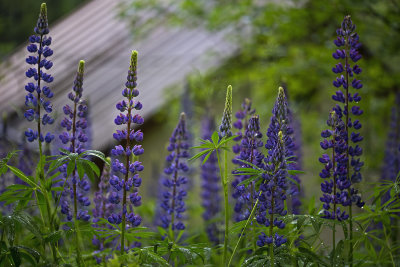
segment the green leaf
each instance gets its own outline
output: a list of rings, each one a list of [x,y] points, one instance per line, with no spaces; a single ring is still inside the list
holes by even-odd
[[[80,180],[82,180],[83,177],[85,173],[85,171],[82,165],[81,161],[78,160],[76,163],[77,170],[78,174]]]
[[[199,158],[204,155],[213,150],[212,148],[210,149],[204,150],[195,155],[188,160],[191,161],[192,161]]]
[[[261,173],[260,175],[255,175],[248,178],[239,183],[238,186],[243,185],[247,186],[246,187],[252,182],[256,180],[261,177]]]
[[[302,174],[306,172],[299,170],[298,170],[287,170],[288,174],[291,175]]]
[[[24,253],[28,255],[30,255],[30,259],[32,256],[33,258],[36,262],[36,264],[33,264],[34,267],[35,265],[36,267],[37,262],[38,264],[41,256],[39,252],[34,249],[25,246],[19,245],[17,246],[16,246],[20,251],[22,257],[22,253]]]
[[[241,159],[236,159],[239,161],[245,164],[246,165],[248,165],[252,167],[252,169],[258,170],[259,171],[263,171],[263,172],[265,171],[252,163]],[[241,169],[240,167],[239,169]]]
[[[156,266],[158,265],[163,266],[169,267],[170,266],[168,262],[161,256],[151,251],[152,247],[150,248],[144,248],[140,250],[140,257],[141,263],[149,263]]]
[[[87,150],[83,152],[82,152],[80,156],[81,159],[84,156],[93,156],[98,158],[102,160],[108,165],[110,164],[103,153],[101,151],[93,150]]]
[[[67,177],[70,177],[73,172],[75,169],[75,161],[72,160],[68,162],[67,169]]]
[[[41,187],[33,181],[20,170],[19,169],[9,165],[6,166],[18,177],[26,183],[32,186],[33,187]]]
[[[50,216],[50,214],[47,214],[47,208],[46,210],[47,205],[46,202],[45,197],[41,191],[36,191],[37,200],[37,204],[39,208],[42,215],[45,216]]]
[[[219,148],[220,147],[224,145],[228,142],[232,140],[237,137],[238,137],[238,135],[234,135],[232,136],[227,138],[225,137],[220,140],[220,142],[217,147]]]
[[[96,175],[96,176],[100,176],[100,170],[97,165],[93,162],[89,160],[85,160],[81,159],[80,161],[84,162],[84,163],[89,165],[92,170]]]
[[[205,157],[202,163],[204,165],[207,161],[211,155],[213,151],[210,151]]]
[[[9,250],[11,254],[11,256],[14,262],[16,267],[19,267],[20,266],[22,262],[21,257],[19,251],[19,249],[18,248],[13,246],[14,247],[10,247]]]
[[[214,131],[211,137],[211,139],[214,145],[216,146],[218,145],[219,137],[218,132],[216,131]]]
[[[5,157],[0,160],[0,176],[1,176],[6,173],[8,169],[7,165],[8,163],[11,159],[13,157],[19,152],[19,150],[15,150],[10,152],[9,152],[6,157]]]
[[[81,162],[82,164],[83,169],[84,167],[85,173],[89,178],[92,182],[95,182],[95,179],[93,171],[91,167],[87,162],[88,161],[83,161]]]
[[[47,243],[55,243],[59,240],[60,240],[63,234],[63,232],[59,230],[60,231],[56,231],[51,233],[45,237],[44,241]]]

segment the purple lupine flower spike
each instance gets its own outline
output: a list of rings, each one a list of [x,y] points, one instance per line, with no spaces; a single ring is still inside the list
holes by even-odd
[[[170,143],[167,149],[170,153],[166,158],[167,166],[164,170],[165,177],[163,177],[163,185],[166,189],[163,193],[163,197],[160,205],[162,209],[161,216],[161,226],[167,229],[171,226],[172,231],[185,229],[185,224],[181,221],[184,219],[183,214],[186,209],[184,201],[187,194],[185,187],[189,179],[185,175],[189,170],[187,163],[187,159],[189,156],[188,150],[189,146],[187,142],[188,138],[186,128],[185,113],[181,113],[179,121],[170,139]]]
[[[283,88],[279,87],[278,96],[273,107],[271,121],[266,135],[268,138],[264,147],[269,150],[264,160],[265,161],[264,168],[267,172],[262,175],[263,182],[260,186],[259,207],[256,219],[259,224],[269,227],[269,234],[262,233],[257,242],[258,247],[274,243],[278,247],[288,240],[277,233],[273,234],[275,228],[282,229],[286,226],[281,217],[287,215],[287,210],[284,209],[284,202],[287,197],[288,184],[286,179],[288,167],[286,161],[287,158],[293,157],[293,142],[291,136],[293,131],[289,126],[290,124],[287,100]]]
[[[319,199],[324,203],[323,206],[324,212],[322,217],[328,219],[336,219],[340,221],[346,220],[349,216],[345,211],[341,211],[339,205],[344,206],[349,206],[351,203],[348,196],[348,190],[351,185],[347,179],[347,156],[346,158],[347,145],[345,141],[346,134],[344,122],[338,116],[335,111],[332,111],[328,120],[327,123],[332,129],[323,131],[321,135],[324,139],[324,141],[320,143],[322,148],[327,151],[327,154],[323,154],[319,161],[325,165],[319,176],[325,180],[321,185],[321,189],[324,195]]]
[[[248,131],[248,125],[250,117],[255,113],[255,109],[252,109],[252,103],[250,99],[246,98],[241,105],[241,109],[236,112],[235,116],[237,120],[233,123],[233,127],[238,131],[234,134],[238,136],[233,140],[237,143],[231,148],[236,155],[232,161],[236,165],[242,167],[243,163],[237,159],[248,160],[241,156],[244,149],[243,155],[247,154],[244,151],[250,151],[247,147],[242,145],[242,139],[247,137],[246,136],[245,132]],[[250,188],[247,188],[243,185],[237,186],[245,179],[249,177],[240,175],[236,175],[232,183],[232,196],[236,201],[234,209],[235,213],[234,214],[235,221],[241,221],[247,219],[250,214],[251,209]]]
[[[272,245],[273,242],[277,248],[278,247],[287,242],[287,238],[275,231],[274,235],[274,226],[277,230],[285,228],[285,224],[281,217],[287,215],[287,210],[284,209],[284,202],[286,198],[287,183],[286,179],[287,175],[287,169],[285,157],[284,137],[282,131],[278,131],[276,138],[275,147],[269,150],[269,154],[266,159],[266,163],[265,168],[268,172],[263,175],[264,182],[260,186],[261,193],[259,197],[260,204],[259,208],[259,212],[256,217],[258,223],[269,228],[268,234],[262,232],[257,241],[257,245],[261,247],[265,245]]]
[[[53,77],[45,71],[50,69],[54,64],[48,59],[53,53],[49,46],[50,46],[52,39],[47,35],[49,32],[47,18],[47,11],[46,4],[42,3],[37,24],[34,30],[36,34],[29,37],[29,44],[27,47],[28,52],[32,53],[33,55],[27,57],[26,62],[31,66],[26,73],[27,78],[33,78],[34,82],[29,82],[25,87],[25,89],[28,93],[25,99],[25,104],[28,108],[24,114],[25,118],[29,121],[37,121],[37,130],[29,129],[25,131],[25,135],[28,141],[32,142],[38,138],[40,151],[42,142],[50,143],[54,139],[54,135],[49,132],[45,134],[42,131],[42,125],[51,124],[55,121],[50,115],[52,111],[52,105],[48,99],[52,98],[53,94],[48,86],[42,84],[41,82],[50,83],[53,81]],[[41,113],[43,110],[44,114]]]
[[[125,84],[126,88],[121,92],[125,99],[117,103],[116,107],[121,113],[116,117],[114,121],[116,125],[125,125],[125,129],[116,131],[112,136],[119,142],[125,140],[124,145],[118,145],[111,151],[111,155],[115,157],[111,165],[112,171],[116,174],[111,177],[109,182],[112,188],[107,200],[112,204],[120,206],[120,212],[114,212],[107,217],[109,223],[117,225],[121,224],[121,242],[119,246],[122,254],[130,247],[125,245],[125,231],[127,227],[136,227],[141,224],[142,218],[137,214],[135,214],[133,208],[141,205],[141,197],[138,193],[138,188],[141,184],[141,179],[138,174],[145,168],[136,158],[144,153],[144,149],[139,144],[143,139],[143,133],[139,130],[134,129],[135,125],[141,125],[145,122],[139,114],[132,114],[136,110],[141,110],[142,104],[134,99],[140,94],[137,88],[137,51],[132,51],[129,70],[128,71],[127,81]],[[121,156],[123,158],[122,162],[117,158]],[[135,158],[135,161],[130,161],[131,157]],[[124,178],[118,177],[119,172]]]
[[[243,160],[251,163],[259,168],[263,169],[264,165],[263,161],[264,157],[263,153],[260,151],[263,146],[261,139],[263,135],[260,131],[260,124],[258,115],[253,115],[245,125],[247,125],[240,143],[240,149],[238,155],[233,160],[233,162],[241,167],[252,168],[252,166],[244,163]],[[251,176],[245,175],[241,175],[232,182],[234,190],[232,195],[236,202],[234,209],[236,214],[236,221],[247,220],[256,201],[257,195],[255,184],[255,180],[246,186],[239,183],[249,178]]]
[[[102,228],[96,223],[103,219],[107,219],[115,209],[115,204],[109,203],[108,198],[110,191],[110,184],[109,182],[111,175],[110,165],[105,164],[100,179],[98,186],[99,190],[95,192],[93,201],[95,205],[94,209],[92,210],[93,216],[93,227],[97,228],[100,231],[108,231],[108,228]],[[106,243],[106,238],[100,238],[94,237],[92,240],[93,245],[97,248],[97,253],[102,252],[106,247],[110,247]],[[99,265],[103,261],[111,258],[111,254],[103,257],[95,256],[96,261]],[[109,245],[113,242],[108,242]],[[107,159],[110,161],[110,158]]]
[[[68,98],[72,101],[72,107],[67,104],[63,108],[64,114],[66,117],[60,122],[61,127],[65,128],[65,131],[59,135],[59,138],[68,151],[75,153],[81,153],[86,150],[86,143],[88,139],[86,135],[87,122],[86,118],[88,113],[87,105],[86,101],[82,99],[84,67],[85,62],[82,59],[79,64],[75,79],[73,85],[73,90],[68,94]],[[89,221],[90,217],[87,209],[90,204],[90,200],[87,196],[90,190],[90,184],[86,176],[82,177],[82,179],[78,179],[76,170],[73,171],[70,181],[67,176],[67,168],[66,164],[60,167],[60,171],[64,174],[64,179],[67,179],[66,185],[60,199],[62,213],[67,216],[67,220],[73,220],[71,219]],[[71,200],[73,203],[73,211],[70,205]],[[80,209],[74,209],[79,207]]]
[[[220,204],[222,199],[219,173],[217,157],[213,152],[208,159],[201,167],[202,189],[202,205],[204,209],[203,216],[204,221],[207,223],[206,229],[209,240],[217,245],[220,241],[220,236],[221,232],[218,228],[218,222],[215,221],[217,216],[221,210],[221,206]],[[202,128],[203,134],[202,138],[205,140],[210,139],[215,128],[215,123],[213,119],[214,118],[206,117],[203,119]]]
[[[331,70],[339,76],[333,81],[334,87],[339,88],[331,98],[338,103],[334,108],[335,116],[331,115],[327,125],[333,129],[324,131],[321,134],[324,139],[320,146],[325,150],[332,148],[334,155],[330,156],[326,154],[319,160],[326,166],[320,174],[321,178],[333,178],[329,181],[325,181],[321,186],[322,191],[325,193],[321,199],[324,203],[324,218],[343,220],[349,216],[337,210],[329,211],[330,207],[329,203],[349,206],[350,211],[353,203],[360,207],[364,205],[360,195],[356,189],[352,187],[355,183],[359,183],[362,180],[361,169],[364,163],[359,159],[362,154],[362,149],[358,143],[362,141],[363,137],[358,132],[362,126],[357,117],[364,113],[358,105],[361,100],[358,90],[362,88],[362,82],[355,77],[363,70],[355,63],[362,58],[358,51],[361,46],[358,35],[355,31],[355,26],[352,22],[350,16],[345,16],[340,28],[337,31],[337,38],[334,42],[338,49],[331,55],[340,62]],[[331,190],[333,190],[334,200],[329,201],[327,195],[332,194]],[[334,193],[336,187],[341,191],[340,195]],[[355,91],[354,93],[350,91],[351,86]],[[329,139],[332,135],[336,136],[330,140]]]

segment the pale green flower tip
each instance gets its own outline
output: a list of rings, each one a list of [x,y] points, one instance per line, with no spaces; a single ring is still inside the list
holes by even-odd
[[[40,11],[40,15],[44,17],[47,17],[47,7],[46,3],[42,3],[41,6]]]
[[[138,52],[135,50],[133,50],[131,54],[131,63],[132,65],[136,65],[137,63]]]
[[[83,74],[84,72],[85,61],[84,60],[80,60],[78,68],[78,73]]]
[[[279,95],[285,95],[285,93],[283,87],[279,87],[278,92]]]

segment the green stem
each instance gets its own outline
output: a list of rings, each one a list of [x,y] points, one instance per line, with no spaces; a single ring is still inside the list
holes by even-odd
[[[74,219],[75,231],[75,241],[77,257],[76,260],[78,266],[85,266],[80,249],[79,234],[79,228],[78,221],[75,217]]]
[[[225,210],[224,208],[225,216],[225,232],[224,237],[223,258],[223,266],[226,266],[227,260],[228,243],[229,213],[228,193],[227,184],[227,152],[226,150],[224,151],[225,169],[223,173],[219,152],[217,148],[216,152],[221,178],[221,183],[223,188],[224,194],[224,204]]]
[[[228,242],[228,238],[229,218],[229,211],[228,192],[227,184],[228,182],[228,161],[227,150],[224,150],[224,161],[225,165],[224,172],[224,192],[225,212],[225,229],[224,248],[224,265],[225,267],[227,262]],[[226,146],[225,144],[225,148],[227,148]]]
[[[242,230],[241,234],[240,234],[238,242],[236,244],[229,261],[228,263],[228,267],[229,267],[232,261],[238,247],[246,229],[247,229],[249,223],[252,219],[254,215],[256,208],[258,205],[259,201],[258,197],[257,199],[252,210],[248,219],[243,229]],[[260,197],[261,193],[261,191],[259,195]]]

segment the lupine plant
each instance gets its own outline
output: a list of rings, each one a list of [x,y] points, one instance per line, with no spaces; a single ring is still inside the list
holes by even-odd
[[[333,42],[338,48],[332,55],[334,59],[340,60],[331,70],[339,76],[333,82],[334,87],[339,88],[331,98],[338,103],[334,108],[338,118],[342,120],[343,134],[339,134],[334,138],[339,138],[334,142],[340,145],[344,153],[337,164],[343,164],[337,169],[333,169],[334,175],[338,175],[338,181],[343,182],[338,187],[347,191],[341,197],[345,206],[348,206],[349,218],[349,233],[350,245],[349,258],[351,267],[353,260],[353,215],[352,204],[354,203],[361,208],[364,204],[361,200],[357,190],[352,187],[353,184],[361,182],[362,177],[360,172],[363,162],[359,160],[362,153],[362,148],[357,144],[364,139],[358,132],[362,126],[357,117],[363,114],[363,110],[357,104],[362,99],[357,91],[363,87],[361,81],[356,79],[356,75],[360,74],[362,70],[357,64],[351,65],[357,62],[362,58],[358,51],[361,46],[358,35],[355,31],[356,27],[349,16],[345,16],[340,28],[337,31],[337,38]],[[325,140],[321,145],[322,149],[327,149],[331,144]],[[322,132],[322,137],[329,137],[329,132]],[[338,216],[335,212],[329,215],[334,218]],[[355,94],[350,91],[351,87],[356,90]],[[335,196],[335,200],[339,197]],[[328,213],[325,214],[328,218]]]
[[[171,240],[175,242],[176,234],[175,236],[176,231],[181,231],[185,229],[185,224],[183,223],[184,213],[186,209],[184,200],[187,195],[187,192],[185,187],[188,182],[188,177],[185,176],[189,170],[186,160],[189,156],[188,150],[189,146],[187,142],[188,140],[188,136],[186,128],[186,117],[185,113],[181,113],[178,123],[169,140],[170,142],[167,148],[169,153],[166,158],[167,165],[164,171],[165,177],[162,177],[162,184],[166,190],[162,192],[162,197],[160,205],[162,211],[160,215],[161,223],[162,227],[169,230]]]
[[[82,59],[79,64],[72,91],[68,94],[68,98],[73,102],[73,106],[66,105],[62,108],[66,116],[61,122],[61,126],[67,130],[58,136],[69,152],[79,154],[85,151],[85,143],[88,139],[85,133],[87,122],[85,118],[87,114],[87,108],[86,101],[82,99],[84,67],[85,62]],[[73,220],[77,227],[77,220],[89,221],[90,217],[87,210],[83,209],[78,210],[78,203],[82,208],[90,205],[90,199],[85,195],[90,189],[90,185],[87,180],[88,179],[82,175],[82,169],[78,178],[77,169],[75,165],[70,178],[67,172],[68,165],[66,163],[58,169],[63,173],[65,181],[63,186],[64,190],[61,194],[60,202],[61,206],[61,213],[66,215],[68,221]],[[76,237],[77,259],[80,265],[82,262],[79,246],[79,233],[78,228],[76,228]],[[70,200],[72,201],[73,205],[72,211],[71,213]]]
[[[252,148],[248,146],[248,142],[241,140],[247,139],[247,134],[250,116],[255,113],[255,109],[251,109],[251,100],[246,98],[242,104],[240,110],[236,112],[235,116],[237,120],[233,123],[233,127],[238,130],[236,133],[237,137],[233,140],[237,142],[232,148],[233,152],[238,155],[233,159],[233,163],[242,167],[243,163],[241,160],[252,162],[249,157],[252,152]],[[233,189],[232,197],[236,200],[235,207],[235,220],[238,221],[246,220],[253,206],[254,202],[252,199],[254,200],[254,186],[252,182],[253,190],[243,185],[237,186],[248,177],[239,175],[232,181],[232,191]],[[247,153],[250,151],[251,153]]]
[[[101,151],[90,150],[91,137],[88,126],[88,106],[83,97],[84,62],[80,61],[74,83],[63,110],[64,118],[50,117],[53,107],[49,100],[54,95],[47,85],[54,79],[47,71],[53,66],[49,58],[52,54],[46,10],[46,4],[42,4],[34,33],[29,39],[27,63],[31,65],[25,75],[32,80],[24,87],[27,92],[25,118],[36,123],[23,134],[29,142],[16,146],[22,151],[7,151],[12,145],[1,146],[0,173],[0,202],[5,208],[0,211],[0,266],[245,266],[399,266],[400,245],[397,237],[400,208],[399,186],[400,176],[400,125],[399,116],[400,94],[397,94],[390,125],[382,178],[375,185],[370,196],[360,194],[356,186],[361,182],[362,150],[358,144],[363,139],[359,132],[361,124],[357,117],[364,113],[358,105],[362,97],[355,91],[362,88],[361,82],[354,77],[362,72],[356,63],[361,57],[358,51],[360,47],[359,39],[349,15],[345,17],[334,42],[338,48],[332,56],[339,61],[332,70],[339,75],[333,83],[338,90],[332,97],[338,104],[331,109],[320,145],[325,152],[318,160],[324,165],[320,173],[322,194],[317,194],[322,202],[297,198],[303,189],[298,178],[301,138],[284,90],[279,87],[266,134],[261,132],[267,121],[256,115],[250,100],[245,100],[236,116],[237,121],[232,122],[232,87],[228,85],[221,123],[217,129],[214,121],[215,115],[210,108],[201,126],[195,124],[196,113],[187,121],[183,112],[169,140],[165,168],[157,188],[162,190],[158,211],[154,213],[152,202],[138,193],[142,180],[140,175],[147,163],[138,159],[145,152],[141,144],[144,136],[140,127],[145,121],[137,112],[143,108],[137,97],[137,51],[131,51],[127,80],[122,91],[123,100],[115,105],[120,114],[113,121],[120,127],[113,135],[117,143],[107,160]],[[189,168],[190,143],[187,130],[189,126],[201,133],[201,145],[192,148],[200,150],[191,159],[202,159],[202,166]],[[54,123],[64,128],[61,132],[49,133],[45,128]],[[101,176],[94,158],[99,158],[105,162]],[[55,153],[54,135],[65,146]],[[352,205],[364,208],[353,214]],[[316,181],[315,174],[310,174],[307,182]],[[232,171],[229,165],[232,162],[236,166]],[[155,223],[148,219],[155,215]],[[325,233],[333,234],[327,239]],[[165,138],[160,133],[157,138]],[[196,182],[198,176],[202,184]]]
[[[126,99],[121,101],[116,104],[116,108],[121,112],[114,120],[116,125],[124,125],[126,128],[122,130],[118,130],[112,135],[118,142],[125,141],[124,146],[120,145],[115,146],[111,153],[114,157],[123,156],[124,160],[121,163],[116,157],[112,163],[112,169],[116,174],[120,173],[124,178],[120,178],[115,174],[109,181],[114,191],[110,194],[108,199],[111,204],[120,204],[121,207],[119,212],[113,212],[108,218],[109,223],[116,225],[120,225],[121,232],[120,237],[120,250],[122,255],[129,247],[125,246],[125,232],[128,224],[133,227],[139,226],[142,219],[139,215],[134,213],[132,205],[136,207],[141,205],[141,197],[138,192],[138,188],[141,184],[141,180],[139,174],[144,168],[141,162],[136,160],[132,162],[130,159],[132,154],[136,157],[143,154],[144,150],[141,145],[137,144],[143,140],[143,133],[139,130],[134,129],[134,125],[141,125],[145,122],[139,114],[132,114],[136,110],[141,110],[142,104],[134,98],[140,94],[137,88],[137,59],[138,55],[137,51],[132,51],[130,63],[125,88],[122,92],[122,96]],[[133,204],[129,205],[128,201]]]

